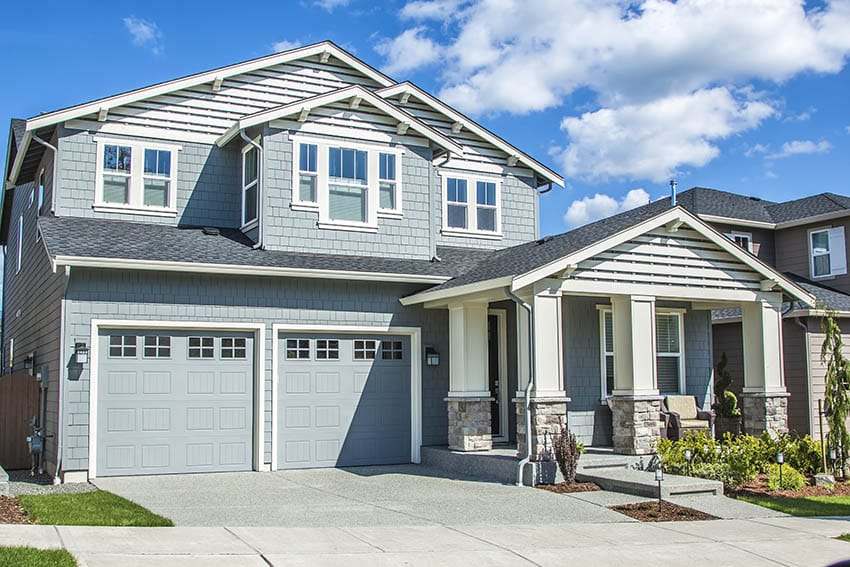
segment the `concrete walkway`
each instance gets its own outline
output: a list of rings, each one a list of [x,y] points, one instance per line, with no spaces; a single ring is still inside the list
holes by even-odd
[[[654,524],[634,523],[557,523],[545,525],[518,525],[483,523],[461,525],[316,527],[308,528],[237,527],[117,528],[0,525],[0,545],[28,545],[43,548],[66,548],[78,558],[81,566],[98,567],[127,566],[198,566],[341,565],[351,566],[396,565],[536,565],[543,566],[584,565],[719,566],[824,566],[850,557],[850,544],[831,538],[850,531],[850,521],[842,519],[816,519],[784,517],[753,520],[727,520]]]

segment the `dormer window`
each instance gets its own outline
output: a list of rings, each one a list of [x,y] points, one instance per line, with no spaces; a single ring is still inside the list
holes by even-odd
[[[753,252],[752,241],[752,234],[749,233],[733,231],[726,236],[736,243],[741,248],[750,252]]]
[[[442,231],[443,235],[496,239],[501,238],[501,179],[443,173],[443,226]]]
[[[98,157],[97,166],[96,195],[93,209],[98,211],[171,216],[176,214],[176,198],[177,154],[181,147],[147,142],[108,139],[96,137]],[[43,201],[43,189],[39,187],[39,198]]]

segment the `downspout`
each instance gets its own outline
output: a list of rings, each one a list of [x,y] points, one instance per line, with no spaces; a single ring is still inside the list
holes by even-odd
[[[65,323],[67,320],[67,291],[70,279],[71,267],[65,265],[65,280],[62,295],[60,301],[60,342],[59,367],[57,370],[58,381],[57,386],[58,402],[57,430],[55,435],[56,443],[57,457],[54,474],[53,485],[61,484],[60,472],[62,464],[62,443],[64,435],[64,407],[63,409],[65,383],[67,379],[67,365],[65,361],[67,345],[66,340]]]
[[[534,372],[535,364],[534,315],[532,306],[525,302],[511,291],[510,286],[506,286],[505,291],[506,295],[517,304],[522,307],[528,312],[529,326],[529,379],[524,394],[524,399],[526,430],[526,444],[525,457],[518,463],[517,470],[517,480],[516,485],[519,487],[523,486],[523,473],[526,465],[530,463],[532,454],[530,401],[531,397],[531,391],[534,386],[535,376]]]
[[[434,172],[436,167],[433,162],[433,148],[431,148],[431,161],[429,165],[429,177],[428,181],[429,187],[429,219],[428,219],[431,230],[429,230],[429,252],[433,261],[441,261],[436,250],[436,239],[434,227],[435,213],[435,201]]]
[[[265,179],[263,167],[264,163],[262,146],[247,136],[244,129],[240,129],[239,133],[241,138],[249,144],[257,148],[259,157],[258,169],[257,200],[258,205],[257,218],[258,240],[252,249],[262,249],[264,240],[264,224],[263,220],[264,208],[262,205],[264,192],[263,190]]]
[[[50,210],[51,214],[55,214],[56,196],[57,190],[57,173],[58,149],[54,146],[33,133],[32,135],[32,139],[49,149],[53,152],[52,167],[51,192],[51,206]]]

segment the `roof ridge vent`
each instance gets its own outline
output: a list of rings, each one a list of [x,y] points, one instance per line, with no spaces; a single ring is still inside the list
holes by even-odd
[[[538,239],[535,244],[541,245],[550,241],[555,237],[551,235]]]
[[[216,236],[220,235],[220,230],[215,227],[211,227],[205,226],[201,228],[202,233],[206,235]]]

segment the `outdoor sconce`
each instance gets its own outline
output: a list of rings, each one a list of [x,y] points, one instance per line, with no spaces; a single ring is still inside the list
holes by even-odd
[[[689,449],[685,449],[684,456],[687,463],[687,473],[689,477],[690,475],[691,463],[693,455],[691,449],[687,448]]]
[[[784,462],[784,454],[781,450],[776,453],[776,461],[779,466],[779,487],[781,491],[783,484],[783,478],[782,469]]]
[[[24,361],[24,367],[28,375],[33,375],[34,361],[34,353],[29,353]]]
[[[440,366],[440,354],[433,349],[433,347],[426,347],[426,366]]]
[[[658,484],[658,508],[659,514],[662,510],[662,482],[664,477],[662,468],[659,464],[655,471],[655,479]]]
[[[77,342],[74,347],[74,351],[75,359],[76,364],[83,365],[88,362],[89,350],[85,342]]]

